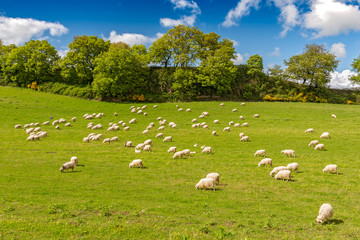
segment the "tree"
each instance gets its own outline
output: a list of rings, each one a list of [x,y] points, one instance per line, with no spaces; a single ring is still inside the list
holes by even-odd
[[[247,74],[255,80],[259,80],[257,79],[262,73],[263,75],[263,60],[261,56],[257,54],[255,55],[250,56],[246,63],[248,69]]]
[[[108,51],[110,45],[110,41],[106,41],[96,36],[88,36],[85,35],[81,36],[75,36],[73,41],[69,45],[69,50],[66,55],[61,61],[60,65],[61,69],[61,74],[65,82],[69,83],[86,85],[87,84],[91,84],[93,80],[93,71],[95,67],[95,59],[102,53]]]
[[[358,74],[354,75],[350,75],[349,78],[350,81],[355,84],[355,83],[359,84],[360,82],[360,74],[359,76],[360,70],[360,55],[359,57],[354,59],[351,65],[353,71],[354,71]]]
[[[59,58],[58,54],[54,47],[49,44],[46,40],[32,40],[27,42],[22,46],[16,48],[10,45],[5,52],[6,56],[4,59],[3,73],[4,71],[5,80],[14,82],[17,86],[25,86],[33,82],[37,82],[39,84],[50,81],[52,81],[55,75],[54,67]]]
[[[330,73],[334,71],[337,67],[338,63],[334,54],[332,54],[326,50],[324,45],[308,44],[305,48],[303,53],[298,55],[293,56],[287,61],[285,60],[284,62],[287,67],[286,71],[290,78],[298,81],[302,81],[302,84],[317,88],[324,86],[330,81]]]

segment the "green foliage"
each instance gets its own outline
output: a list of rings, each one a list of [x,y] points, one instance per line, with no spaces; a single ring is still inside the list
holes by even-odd
[[[39,86],[39,90],[43,92],[54,93],[54,94],[65,95],[75,97],[84,98],[88,99],[89,98],[93,98],[93,92],[91,86],[82,86],[70,85],[62,83],[56,82],[49,82],[43,84]]]
[[[349,76],[349,80],[353,82],[354,83],[358,83],[359,85],[360,81],[360,75],[359,77],[360,69],[360,55],[359,57],[354,59],[351,65],[353,72],[354,70],[357,74]]]
[[[257,54],[255,55],[250,56],[246,63],[248,69],[247,74],[253,78],[255,79],[260,75],[262,74],[263,68],[263,61],[261,56]]]
[[[172,85],[172,87],[174,91],[174,96],[178,98],[176,99],[183,100],[189,100],[196,95],[197,91],[196,93],[197,88],[195,87],[197,83],[196,73],[196,69],[186,68],[177,68],[174,73],[173,78],[174,76],[174,81]]]

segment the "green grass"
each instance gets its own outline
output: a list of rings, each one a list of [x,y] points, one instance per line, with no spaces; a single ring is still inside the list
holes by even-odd
[[[360,239],[360,197],[359,176],[360,116],[359,106],[304,103],[247,103],[245,107],[236,102],[227,102],[221,108],[217,102],[162,103],[155,109],[148,103],[147,116],[130,113],[129,106],[141,106],[145,104],[120,104],[91,101],[31,91],[26,89],[0,87],[0,184],[0,239],[224,239]],[[39,141],[26,141],[27,136],[24,129],[14,129],[15,124],[47,121],[51,115],[54,119],[78,117],[69,129],[61,125],[61,131],[51,126],[41,126],[49,135]],[[300,163],[300,171],[293,174],[293,182],[276,181],[269,176],[270,167],[256,167],[262,157],[253,157],[254,152],[259,149],[266,149],[268,157],[272,158],[274,167],[294,162]],[[219,172],[222,185],[216,187],[218,191],[195,190],[195,184],[209,172]],[[155,137],[159,116],[176,123],[179,129],[164,128],[164,135],[173,137],[174,143],[165,143]],[[319,208],[324,203],[330,203],[334,208],[334,216],[329,224],[317,225],[315,221]],[[153,151],[135,155],[134,148],[126,148],[122,146],[128,139],[137,144],[147,139],[153,139]],[[118,136],[120,141],[107,144],[100,142],[83,143],[82,139],[91,132],[102,133],[104,137]],[[130,131],[106,132],[108,122],[129,121],[132,117],[137,117],[137,123],[130,126]],[[103,124],[104,130],[89,130],[85,127],[89,121],[82,118],[83,114],[105,112],[105,117],[91,121]],[[170,146],[176,146],[179,150],[187,148],[197,152],[193,157],[174,160],[167,150]],[[204,111],[208,111],[211,115],[202,120],[208,123],[210,129],[191,129],[191,120],[199,116]],[[59,169],[63,163],[69,161],[72,156],[78,156],[80,165],[73,172],[61,173]],[[248,122],[250,127],[231,128],[231,132],[225,133],[221,131],[232,120],[239,123]],[[317,151],[307,146],[311,140],[316,139],[325,144],[326,151]],[[326,164],[337,164],[340,174],[323,174],[322,170]],[[140,157],[147,168],[141,169],[128,169],[128,163]],[[214,155],[201,155],[199,147],[192,147],[195,143],[212,147]],[[297,156],[294,160],[279,154],[282,149],[294,149]],[[140,135],[150,122],[156,123],[149,135]],[[240,131],[251,137],[251,142],[239,142]],[[319,139],[320,133],[330,131],[331,140]],[[185,109],[190,107],[192,112],[177,112],[176,103]],[[308,128],[314,128],[315,132],[309,135],[303,132]],[[261,114],[259,119],[251,118],[254,113]],[[211,130],[216,130],[219,136],[211,136]],[[214,119],[220,119],[221,125],[213,124]],[[332,113],[337,114],[337,119],[330,119]],[[239,119],[240,114],[245,117],[245,122]],[[231,112],[236,107],[239,112]]]

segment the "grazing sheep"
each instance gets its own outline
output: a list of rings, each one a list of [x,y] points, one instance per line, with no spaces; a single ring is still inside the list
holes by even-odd
[[[314,129],[312,128],[308,128],[310,129],[305,130],[305,133],[310,133],[314,132]]]
[[[136,108],[132,108],[134,109],[131,109],[131,113],[136,113],[137,109],[136,111]]]
[[[272,159],[270,158],[266,158],[262,159],[258,164],[258,168],[259,167],[263,165],[266,166],[264,165],[268,165],[272,166]]]
[[[137,150],[142,150],[145,146],[145,144],[143,143],[138,144],[135,148]]]
[[[199,118],[201,118],[201,119],[205,117],[204,115],[200,115]]]
[[[277,166],[279,167],[275,167],[270,173],[271,178],[273,176],[279,172],[283,170],[287,170],[287,167],[283,166]]]
[[[116,136],[115,136],[110,139],[111,143],[113,141],[118,141],[118,137]]]
[[[110,127],[106,130],[109,131],[114,131],[114,128],[112,127]],[[97,129],[95,125],[92,129]]]
[[[239,119],[241,120],[245,120],[243,116],[240,116]]]
[[[194,122],[192,123],[197,122],[197,120],[195,117],[194,120],[193,118],[191,122]]]
[[[90,142],[90,138],[88,137],[84,137],[83,140],[84,143],[89,142]]]
[[[240,133],[239,136],[241,138],[245,136],[244,133]]]
[[[26,140],[28,141],[35,140],[35,135],[30,135]]]
[[[129,164],[129,168],[139,167],[139,168],[143,167],[143,164],[141,159],[135,159],[137,160],[134,160]]]
[[[243,101],[243,103],[241,103],[241,106],[245,106],[246,105]]]
[[[148,139],[144,141],[144,144],[147,145],[152,145],[152,140],[150,139]]]
[[[282,149],[281,154],[284,154],[286,156],[290,156],[295,157],[295,151],[293,150],[283,150]]]
[[[44,121],[42,125],[49,125],[50,123],[50,121],[45,121],[45,123]]]
[[[26,134],[31,134],[29,133],[34,132],[34,128],[29,128],[25,130],[26,132]]]
[[[298,171],[299,167],[299,164],[297,163],[291,163],[287,165],[287,170],[294,171]]]
[[[278,179],[287,180],[287,181],[291,180],[291,171],[287,170],[283,170],[279,171],[275,176],[276,181]]]
[[[129,123],[129,124],[133,124],[136,123],[136,118],[134,118],[130,120]]]
[[[338,173],[337,165],[333,164],[329,164],[331,165],[327,165],[323,170],[324,173],[328,173],[328,172],[330,173],[335,172],[337,175]]]
[[[202,151],[202,153],[209,153],[211,156],[212,152],[212,148],[210,147],[204,147]]]
[[[154,137],[157,138],[163,138],[163,133],[159,133]]]
[[[223,130],[223,132],[227,132],[225,131],[230,132],[230,127],[225,127]]]
[[[326,132],[322,133],[323,134],[319,137],[322,138],[330,139],[330,135],[329,132]]]
[[[29,124],[25,124],[24,127],[25,128],[29,128],[31,126]]]
[[[125,131],[129,131],[131,129],[129,128],[131,127],[128,126],[124,127],[123,131],[124,130]]]
[[[266,151],[264,150],[257,150],[254,155],[255,156],[261,156],[266,157]]]
[[[214,124],[219,124],[221,122],[218,120],[214,120]]]
[[[160,126],[157,130],[158,131],[164,130],[165,127],[164,126]]]
[[[209,113],[207,112],[203,112],[202,115],[207,116],[209,116]]]
[[[334,114],[332,114],[331,117],[332,118],[336,119],[336,115]]]
[[[52,123],[53,127],[54,126],[59,123],[59,120],[54,120]]]
[[[145,105],[140,108],[143,110],[147,108],[147,105]]]
[[[191,110],[192,109],[188,108],[187,107],[186,112],[191,112]]]
[[[217,131],[212,131],[212,135],[214,136],[218,136],[216,132]]]
[[[318,140],[314,140],[310,142],[308,146],[311,147],[311,146],[315,146],[320,143],[319,142]]]
[[[145,134],[149,134],[149,130],[145,130],[141,133],[144,135]]]
[[[178,151],[180,152],[175,152],[173,156],[173,159],[179,158],[183,158],[184,154],[185,155],[183,151]]]
[[[107,143],[107,141],[110,145],[111,139],[109,138],[105,138],[103,141],[103,143]]]
[[[324,222],[328,221],[333,215],[333,208],[330,204],[326,203],[322,204],[319,210],[319,213],[316,219],[316,220],[318,224],[322,224]]]
[[[248,142],[249,140],[249,136],[243,136],[240,140],[241,142],[245,141]]]
[[[224,103],[220,103],[220,106],[224,106]]]
[[[215,191],[215,180],[212,178],[205,178],[201,179],[196,185],[195,188],[198,189],[211,189]]]
[[[172,127],[173,128],[177,129],[177,124],[173,124]]]
[[[132,147],[132,141],[127,141],[124,145],[124,147]]]
[[[162,117],[158,117],[157,119],[158,121],[162,120]]]
[[[259,114],[255,114],[254,113],[253,118],[259,118]]]
[[[69,122],[65,124],[65,127],[71,127],[71,123]]]
[[[220,175],[217,173],[210,173],[208,174],[207,174],[206,178],[213,178],[216,184],[217,181],[217,184],[221,184],[219,183],[219,179]]]
[[[179,108],[179,105],[176,105],[176,108]]]
[[[178,111],[183,111],[183,108],[179,108]]]
[[[234,125],[234,121],[230,121],[229,123],[229,127],[230,126]]]
[[[154,127],[149,125],[146,129],[146,130],[150,130]]]
[[[204,129],[208,129],[208,125],[204,125],[203,127]]]
[[[121,125],[125,122],[122,120],[117,123],[120,125]]]
[[[182,150],[183,154],[189,156],[190,157],[191,156],[191,152],[190,149],[186,149]]]
[[[47,137],[47,132],[46,132],[41,131],[37,133],[37,135],[39,138],[46,137]]]
[[[145,151],[152,151],[151,145],[145,145],[143,149]]]
[[[324,144],[317,144],[314,149],[315,150],[324,150]]]
[[[76,122],[77,118],[75,117],[71,118],[72,123],[73,122]]]
[[[237,109],[233,109],[232,112],[237,112]]]
[[[128,125],[124,122],[120,125],[122,125],[122,127],[126,127]]]
[[[70,161],[76,164],[75,165],[76,167],[78,164],[78,158],[75,156],[71,157],[71,160]]]
[[[76,165],[75,162],[69,161],[71,162],[68,162],[64,163],[60,169],[61,172],[64,172],[64,170],[69,170],[71,167],[72,171]]]
[[[170,153],[174,152],[175,153],[177,149],[174,145],[173,147],[171,147],[168,149],[168,153]]]
[[[137,114],[143,114],[143,111],[141,109],[137,111]]]
[[[236,123],[235,122],[234,127],[240,127],[241,126],[240,123]]]
[[[154,105],[153,108],[158,108],[158,105]]]
[[[59,130],[61,128],[59,127],[61,126],[57,125],[56,124],[55,129]]]
[[[168,136],[164,138],[163,141],[164,142],[171,142],[172,141],[172,137],[170,136]]]
[[[248,123],[244,123],[240,126],[244,127],[248,127]]]

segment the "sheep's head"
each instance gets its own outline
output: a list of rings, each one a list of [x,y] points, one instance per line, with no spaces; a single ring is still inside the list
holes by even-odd
[[[285,153],[285,150],[282,150],[281,152],[282,154]]]
[[[318,216],[316,220],[318,224],[319,224],[323,223],[324,219],[320,216]]]

